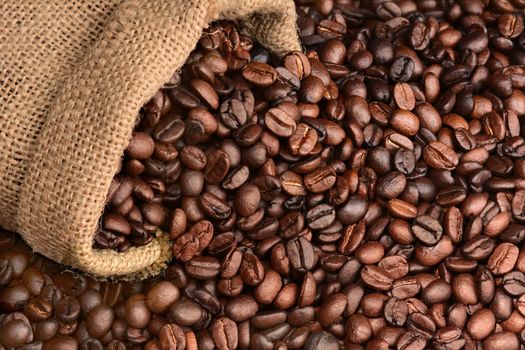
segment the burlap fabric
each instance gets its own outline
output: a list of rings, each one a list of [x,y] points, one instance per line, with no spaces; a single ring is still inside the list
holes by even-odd
[[[54,260],[98,276],[123,279],[140,278],[156,274],[163,268],[170,257],[168,239],[162,234],[146,247],[128,249],[125,253],[92,249],[93,236],[103,209],[107,191],[130,137],[139,108],[156,92],[183,63],[196,44],[206,23],[216,19],[240,19],[248,35],[279,54],[300,49],[295,28],[295,14],[292,0],[17,0],[2,0],[0,4],[0,226],[20,233],[34,250]]]

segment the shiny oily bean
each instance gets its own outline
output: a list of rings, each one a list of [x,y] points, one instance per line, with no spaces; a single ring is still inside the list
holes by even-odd
[[[323,325],[327,326],[331,324],[339,318],[343,313],[346,307],[347,301],[347,296],[342,293],[338,293],[333,295],[325,301],[321,307],[319,314],[319,320]]]
[[[419,131],[420,125],[419,120],[416,115],[409,111],[401,109],[397,109],[393,111],[390,121],[390,124],[393,129],[397,131],[403,135],[408,137],[413,136]]]
[[[386,291],[390,289],[392,285],[393,281],[392,279],[385,269],[374,265],[366,265],[361,271],[361,277],[364,283],[369,287],[376,290],[382,291]]]
[[[425,102],[419,104],[414,108],[414,112],[418,118],[420,123],[420,127],[425,128],[429,130],[433,133],[437,133],[441,129],[442,123],[441,117],[435,108],[429,103]]]
[[[406,186],[406,177],[400,172],[392,172],[379,179],[376,185],[375,190],[377,194],[387,199],[397,198],[404,190]]]
[[[217,258],[209,257],[202,256],[200,257],[195,257],[189,261],[185,265],[185,270],[190,277],[203,280],[213,278],[219,274],[221,265]]]
[[[399,299],[405,299],[413,297],[419,293],[421,289],[421,283],[414,277],[406,277],[397,280],[393,283],[391,292],[393,296]]]
[[[433,246],[429,246],[417,245],[415,251],[415,256],[418,262],[425,266],[433,266],[437,264],[443,260],[452,253],[454,248],[452,242],[448,236],[443,236],[437,244]]]
[[[387,208],[390,214],[395,217],[402,219],[414,219],[417,215],[417,211],[416,207],[411,204],[399,199],[391,199],[387,204]]]
[[[427,215],[423,215],[416,218],[412,227],[412,231],[415,237],[419,240],[424,244],[429,245],[434,245],[442,238],[443,229],[439,221]]]
[[[397,83],[394,87],[394,100],[400,109],[411,111],[410,110],[414,109],[416,102],[413,91],[410,85],[406,83]]]
[[[224,309],[225,314],[231,319],[236,322],[242,322],[247,320],[256,315],[259,307],[256,301],[250,296],[243,294],[230,300],[225,304]]]
[[[518,247],[511,243],[500,243],[494,250],[490,256],[487,262],[487,266],[491,272],[497,275],[502,275],[511,271],[514,267],[517,261],[518,257],[519,251]]]
[[[304,184],[307,190],[314,193],[321,193],[326,191],[330,189],[335,184],[336,180],[336,174],[334,168],[330,166],[325,166],[319,168],[312,172],[304,176]]]
[[[277,73],[275,69],[269,65],[264,63],[256,62],[251,62],[245,66],[242,70],[242,74],[245,79],[251,83],[258,86],[268,86],[272,84],[276,81],[277,77]]]
[[[264,278],[262,281],[256,288],[254,292],[254,296],[257,301],[262,304],[270,304],[275,298],[279,292],[282,286],[282,282],[281,277],[278,273],[272,270],[266,270]]]
[[[383,313],[385,319],[389,325],[399,327],[404,325],[407,320],[409,311],[406,301],[394,297],[389,299],[385,305]]]
[[[355,252],[355,257],[363,264],[375,264],[379,262],[383,257],[385,252],[384,247],[381,243],[373,241],[363,243]]]
[[[452,170],[459,164],[459,160],[457,154],[448,146],[438,141],[432,141],[424,147],[423,152],[423,157],[427,164],[436,169]]]
[[[396,280],[400,278],[405,277],[408,273],[409,269],[408,264],[405,258],[400,256],[388,256],[383,258],[378,262],[378,266],[386,270],[391,277]]]
[[[437,279],[433,281],[422,290],[422,297],[424,302],[428,305],[434,304],[441,303],[448,301],[452,294],[451,285],[445,281],[441,279]]]
[[[505,291],[509,294],[513,296],[518,296],[525,293],[525,275],[518,271],[513,271],[504,275],[501,283]]]
[[[481,340],[485,338],[490,335],[493,331],[496,323],[495,317],[492,311],[488,309],[479,309],[472,315],[467,323],[466,327],[468,332],[473,339],[477,340]]]

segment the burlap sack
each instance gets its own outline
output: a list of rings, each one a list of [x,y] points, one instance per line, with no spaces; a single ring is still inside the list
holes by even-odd
[[[149,245],[122,253],[92,249],[93,238],[111,180],[130,137],[139,108],[156,92],[183,63],[196,44],[206,23],[216,19],[240,19],[248,35],[279,54],[300,49],[295,28],[295,13],[293,0],[18,0],[2,0],[0,4],[0,226],[20,233],[34,250],[54,260],[98,276],[125,279],[146,277],[158,273],[171,256],[167,237],[162,234]]]

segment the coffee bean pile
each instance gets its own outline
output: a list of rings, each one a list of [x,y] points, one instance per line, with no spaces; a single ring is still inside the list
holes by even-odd
[[[297,0],[298,24],[305,53],[292,52],[280,60],[238,32],[236,22],[216,22],[206,30],[186,65],[142,108],[120,171],[113,181],[94,247],[122,251],[149,243],[159,229],[170,233],[174,258],[164,276],[133,284],[99,283],[32,253],[10,234],[0,234],[0,349],[172,349],[443,350],[525,350],[525,227],[525,93],[525,0],[398,0]]]

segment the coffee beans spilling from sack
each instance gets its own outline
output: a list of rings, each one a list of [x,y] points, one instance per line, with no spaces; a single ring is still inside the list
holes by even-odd
[[[197,46],[209,53],[216,46],[222,54],[243,55],[236,64],[242,65],[249,57],[244,49],[251,44],[234,30],[215,27],[207,32],[210,42],[198,44],[203,32],[219,19],[237,21],[242,34],[280,57],[290,52],[301,51],[297,27],[297,16],[293,0],[95,0],[84,2],[69,0],[55,2],[28,0],[22,6],[12,1],[0,1],[0,67],[0,213],[0,227],[20,234],[33,250],[55,261],[98,277],[125,280],[143,279],[157,275],[165,269],[172,256],[168,233],[152,229],[164,220],[158,206],[160,197],[127,200],[127,191],[134,189],[142,167],[157,167],[161,158],[169,176],[158,177],[169,187],[177,178],[179,161],[170,163],[158,153],[172,156],[169,135],[162,135],[156,158],[147,162],[142,157],[150,158],[147,143],[151,141],[143,135],[134,140],[130,150],[132,156],[131,173],[119,175],[124,183],[112,203],[120,204],[115,216],[102,219],[108,191],[117,189],[112,182],[131,139],[140,110],[166,83],[166,91],[177,94],[171,87],[178,86],[178,81],[170,79],[184,64]],[[195,97],[200,107],[213,108],[216,101],[201,100],[209,97],[205,70],[199,76],[191,96],[175,98],[184,105],[169,112],[186,120],[187,112],[195,106]],[[192,127],[185,125],[187,139],[190,131],[198,147],[200,114]],[[151,184],[141,187],[147,197],[151,194]],[[150,134],[147,123],[141,123],[141,133]],[[100,226],[106,231],[93,245]],[[218,71],[207,78],[219,81]],[[134,235],[126,241],[123,237],[128,231]],[[185,77],[182,86],[190,87]]]
[[[99,283],[31,254],[10,235],[0,235],[0,342],[4,347],[94,349],[300,349],[399,350],[448,349],[521,350],[525,341],[525,145],[522,118],[525,114],[525,39],[523,12],[525,3],[518,1],[297,1],[298,22],[305,53],[293,52],[279,60],[238,32],[233,22],[219,22],[208,28],[185,66],[141,110],[133,136],[109,195],[94,246],[122,251],[148,243],[159,229],[169,233],[174,257],[164,276],[132,284]]]

